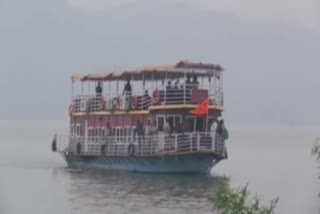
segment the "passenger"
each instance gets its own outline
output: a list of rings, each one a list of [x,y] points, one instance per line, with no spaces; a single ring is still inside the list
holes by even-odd
[[[222,119],[219,121],[218,122],[216,129],[216,134],[220,135],[221,136],[223,132],[224,126],[224,120]]]
[[[173,93],[173,88],[171,84],[171,81],[169,80],[167,85],[166,88],[166,103],[170,103],[172,101]]]
[[[191,122],[186,119],[184,119],[183,122],[183,127],[184,131],[189,132],[193,132],[193,124],[189,123]]]
[[[123,95],[128,94],[131,96],[132,90],[131,84],[130,83],[130,79],[127,79],[127,82],[125,86],[123,91]]]
[[[157,134],[158,130],[156,125],[156,121],[153,120],[151,126],[151,131],[153,135]]]
[[[191,78],[190,74],[187,74],[187,78],[185,82],[185,88],[186,98],[185,96],[186,102],[190,103],[191,101],[191,97],[192,87],[193,89],[192,84],[190,78]]]
[[[182,123],[180,122],[176,125],[175,129],[175,133],[179,133],[178,134],[184,133],[184,129]]]
[[[143,125],[139,119],[137,122],[136,130],[137,140],[137,141],[139,145],[139,150],[141,154],[143,146],[144,145],[142,145],[144,141],[144,133],[145,135]]]
[[[136,128],[136,132],[138,136],[144,136],[144,130],[143,125],[140,120],[138,120]]]
[[[130,79],[127,79],[127,82],[125,86],[123,91],[123,95],[125,95],[125,109],[130,110],[131,108],[131,102],[132,88],[130,83]]]
[[[191,78],[189,74],[187,74],[187,80],[186,78],[185,87],[187,91],[188,89],[188,91],[192,89],[192,84],[190,78]]]
[[[149,136],[152,135],[151,124],[150,119],[149,121],[148,119],[147,124],[145,128],[145,135]]]
[[[101,85],[101,81],[98,81],[98,83],[95,89],[97,97],[101,97],[102,95],[103,90]]]
[[[171,127],[167,118],[166,121],[164,123],[163,127],[163,131],[167,134],[171,134]]]
[[[166,87],[166,90],[168,90],[172,89],[171,81],[169,80]]]
[[[179,79],[177,79],[174,86],[174,89],[179,89]]]
[[[194,75],[192,85],[193,85],[193,89],[198,89],[199,83],[197,79],[197,77],[198,76]]]
[[[106,126],[106,137],[110,137],[112,134],[112,129],[111,129],[109,121],[107,121]]]
[[[217,128],[217,124],[215,120],[211,120],[209,124],[210,124],[210,132],[215,133]]]
[[[150,95],[148,94],[148,90],[146,90],[144,96],[143,95],[142,105],[144,110],[148,109],[148,108],[151,104],[151,100],[152,100]]]

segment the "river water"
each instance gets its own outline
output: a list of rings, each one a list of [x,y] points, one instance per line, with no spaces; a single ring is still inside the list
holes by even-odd
[[[248,183],[251,192],[261,194],[265,202],[279,195],[280,199],[277,209],[277,213],[303,214],[320,213],[320,199],[318,195],[320,191],[320,180],[317,180],[318,172],[316,161],[310,153],[314,139],[320,135],[320,127],[297,127],[262,125],[256,126],[229,126],[230,138],[228,142],[228,149],[229,159],[218,164],[212,171],[211,176],[179,175],[163,175],[123,173],[96,171],[69,170],[60,155],[50,152],[50,146],[54,132],[66,132],[68,123],[43,121],[13,122],[1,121],[0,129],[0,213],[9,214],[47,214],[68,213],[72,214],[133,213],[213,213],[208,200],[215,192],[217,185],[224,175],[231,177],[231,183],[233,187],[242,186]]]

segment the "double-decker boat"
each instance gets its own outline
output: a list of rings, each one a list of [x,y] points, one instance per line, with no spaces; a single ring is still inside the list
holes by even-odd
[[[208,173],[214,165],[227,158],[227,151],[225,145],[225,129],[223,120],[219,120],[223,110],[223,92],[222,88],[223,76],[223,68],[219,65],[181,61],[174,65],[153,66],[135,70],[109,73],[93,74],[72,76],[72,100],[69,108],[70,124],[70,133],[66,135],[56,135],[52,143],[52,150],[61,154],[70,168],[91,168],[113,170],[122,170],[136,172],[167,173]]]

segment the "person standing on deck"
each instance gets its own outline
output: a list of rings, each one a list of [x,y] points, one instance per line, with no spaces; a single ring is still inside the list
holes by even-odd
[[[130,83],[130,79],[127,79],[127,82],[124,88],[123,92],[123,96],[125,96],[125,105],[126,109],[130,110],[131,108],[131,104],[132,88]]]
[[[217,128],[217,125],[215,120],[210,120],[209,124],[210,126],[209,125],[210,129],[209,128],[210,132],[215,133]]]
[[[144,136],[144,129],[142,124],[140,120],[137,121],[136,131],[137,139],[139,146],[140,154],[142,151],[142,147]]]
[[[167,118],[166,121],[164,123],[163,127],[163,131],[167,134],[171,134],[171,127]]]
[[[185,87],[186,101],[190,102],[191,100],[191,99],[192,83],[190,79],[191,78],[190,74],[187,74],[186,78],[187,78],[185,82]]]
[[[98,83],[95,89],[97,97],[101,97],[102,95],[103,90],[101,85],[101,81],[98,81]]]
[[[112,134],[112,132],[109,121],[107,121],[106,126],[106,137],[110,137]]]

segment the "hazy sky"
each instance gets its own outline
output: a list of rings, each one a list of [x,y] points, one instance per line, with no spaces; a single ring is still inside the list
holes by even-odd
[[[319,97],[320,85],[320,35],[318,13],[319,3],[311,0],[300,1],[276,0],[261,1],[245,0],[238,1],[196,0],[154,0],[119,0],[115,1],[97,0],[0,0],[0,96],[1,100],[0,119],[56,119],[67,118],[66,114],[70,101],[70,76],[74,74],[102,72],[118,69],[137,67],[147,65],[175,63],[181,60],[190,60],[221,64],[225,69],[224,84],[226,116],[226,121],[242,123],[293,123],[320,124],[320,101]]]
[[[314,30],[320,31],[320,0],[175,0],[182,3],[186,3],[192,6],[219,12],[223,12],[245,17],[249,17],[254,19],[271,20],[279,21],[291,24],[295,24],[304,26]],[[104,7],[113,7],[134,2],[140,0],[68,0],[71,5],[78,8],[95,9],[100,9]]]

